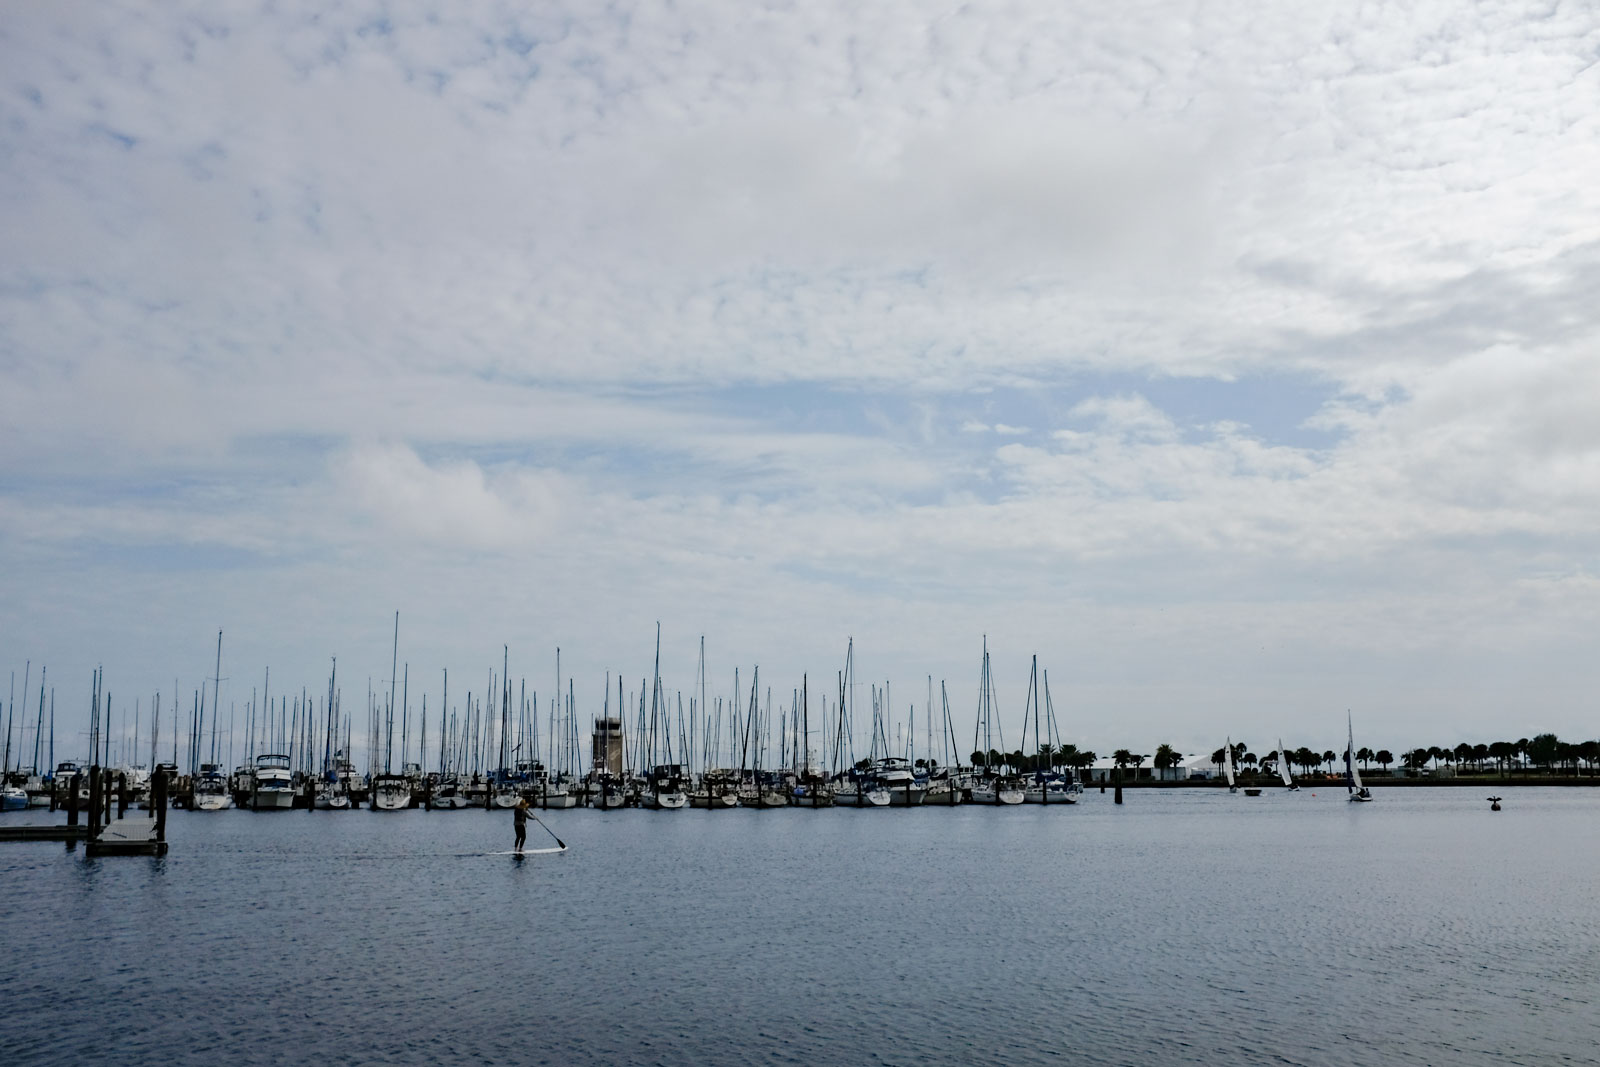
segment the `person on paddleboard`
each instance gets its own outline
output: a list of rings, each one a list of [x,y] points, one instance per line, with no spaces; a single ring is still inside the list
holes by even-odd
[[[527,798],[524,796],[519,798],[517,803],[513,809],[513,816],[515,835],[515,851],[519,853],[523,852],[527,830],[527,821],[531,807]]]

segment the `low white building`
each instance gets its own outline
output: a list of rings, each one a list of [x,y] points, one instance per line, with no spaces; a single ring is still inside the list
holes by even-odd
[[[1194,778],[1202,779],[1209,776],[1210,766],[1208,757],[1193,757],[1174,767],[1155,768],[1152,756],[1147,755],[1140,763],[1124,768],[1123,777],[1124,782],[1143,781],[1184,781]],[[1113,757],[1104,757],[1096,760],[1088,769],[1088,781],[1094,784],[1112,784],[1116,763]]]
[[[1186,759],[1177,770],[1181,777],[1186,780],[1207,780],[1219,774],[1218,766],[1213,763],[1209,754],[1197,754]]]

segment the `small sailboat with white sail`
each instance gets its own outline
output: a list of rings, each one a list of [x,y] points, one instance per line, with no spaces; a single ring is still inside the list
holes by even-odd
[[[1277,752],[1277,768],[1282,781],[1287,791],[1299,791],[1299,786],[1293,780],[1289,767],[1289,755],[1280,737]]]
[[[1353,726],[1347,711],[1347,748],[1345,752],[1347,799],[1352,802],[1370,802],[1373,798],[1370,792],[1362,783],[1359,769],[1354,758],[1355,748],[1353,741]]]
[[[1233,758],[1233,749],[1231,737],[1227,737],[1223,752],[1224,770],[1228,786],[1228,792],[1237,793],[1238,789]]]

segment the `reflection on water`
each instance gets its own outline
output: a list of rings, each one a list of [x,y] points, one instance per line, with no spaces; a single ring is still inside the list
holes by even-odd
[[[123,1063],[199,1064],[521,1062],[563,1064],[1101,1064],[1154,1063],[1334,1064],[1591,1062],[1600,1039],[1600,791],[1513,789],[1499,814],[1469,789],[1382,790],[1372,806],[1347,805],[1340,789],[1247,797],[1207,791],[1131,792],[1123,807],[1092,791],[1074,808],[564,812],[543,817],[571,847],[565,854],[512,858],[508,813],[173,813],[168,858],[86,860],[53,844],[0,844],[0,884],[6,889],[0,1063],[51,1063],[110,1056]]]

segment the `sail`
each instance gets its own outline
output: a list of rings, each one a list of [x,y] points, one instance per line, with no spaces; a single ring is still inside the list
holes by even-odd
[[[1347,787],[1352,791],[1359,792],[1364,788],[1362,784],[1354,756],[1353,727],[1347,715],[1347,748],[1345,754],[1347,773]]]
[[[1278,768],[1283,784],[1287,787],[1293,784],[1289,766],[1288,756],[1280,737],[1278,749]]]
[[[1235,773],[1233,761],[1231,753],[1231,738],[1228,738],[1224,750],[1224,764],[1227,781],[1231,789],[1235,784]]]

